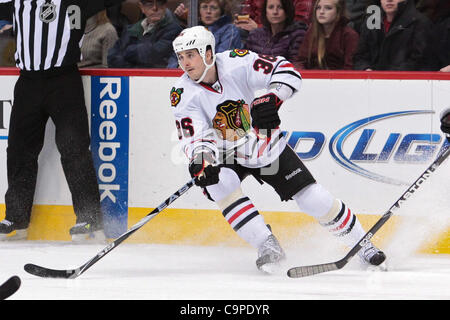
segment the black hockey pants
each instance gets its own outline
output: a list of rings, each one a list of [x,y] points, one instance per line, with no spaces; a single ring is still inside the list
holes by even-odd
[[[90,139],[87,114],[81,77],[77,68],[74,66],[54,74],[27,73],[22,72],[15,86],[14,93],[14,101],[10,119],[7,154],[7,165],[8,189],[5,196],[6,210],[6,219],[16,223],[18,228],[24,228],[28,226],[35,192],[38,167],[38,157],[43,146],[46,124],[50,116],[56,127],[55,135],[56,145],[61,156],[62,167],[71,193],[74,210],[77,217],[77,222],[102,223],[99,190],[90,148]]]

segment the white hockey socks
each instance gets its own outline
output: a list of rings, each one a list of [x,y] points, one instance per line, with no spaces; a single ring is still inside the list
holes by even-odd
[[[322,226],[323,226],[335,236],[342,240],[345,245],[352,247],[365,235],[365,233],[358,219],[346,205],[339,200],[335,199],[333,195],[321,185],[317,183],[314,183],[304,188],[293,197],[301,210],[317,219]]]
[[[239,194],[242,196],[232,198],[232,203],[228,202],[226,206],[224,204],[227,202],[223,201],[218,203],[226,220],[237,234],[243,239],[255,248],[259,248],[266,239],[272,234],[266,225],[263,218],[253,204],[250,199],[242,194]],[[229,196],[227,200],[231,200]]]
[[[342,202],[338,200],[335,200],[331,209],[328,214],[322,217],[318,218],[319,223],[335,236],[339,238],[349,247],[353,247],[365,234],[365,232],[362,227],[358,219],[354,213]]]

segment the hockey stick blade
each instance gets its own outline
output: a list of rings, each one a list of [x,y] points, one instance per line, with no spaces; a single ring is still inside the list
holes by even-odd
[[[289,269],[287,273],[289,277],[293,278],[297,278],[309,276],[325,272],[332,271],[340,269],[338,265],[338,263],[328,263],[324,264],[312,265],[306,266],[294,267],[290,269]]]
[[[430,176],[446,159],[450,154],[450,143],[446,142],[442,148],[441,151],[435,160],[415,181],[401,196],[364,236],[347,254],[344,258],[336,262],[330,263],[306,266],[301,266],[290,268],[287,272],[288,277],[294,278],[298,278],[341,269],[346,265],[353,256],[357,254],[360,249],[367,245],[367,244],[373,236],[385,223],[393,214],[395,210],[399,209],[407,199],[419,189],[423,182],[427,180]]]
[[[51,269],[40,266],[33,264],[27,264],[24,266],[24,270],[29,273],[36,276],[40,277],[49,278],[63,278],[68,279],[74,277],[79,272],[80,268],[76,269],[66,270],[59,270]]]
[[[134,225],[128,230],[108,245],[87,262],[78,268],[77,269],[57,270],[44,267],[33,264],[27,264],[23,267],[25,271],[31,274],[39,277],[72,279],[76,278],[82,274],[93,265],[96,263],[139,229],[145,224],[170,205],[174,201],[191,188],[196,183],[194,178],[187,183],[174,193],[156,208]]]
[[[0,300],[4,300],[6,299],[12,295],[20,288],[21,284],[21,279],[17,276],[12,276],[0,286]]]

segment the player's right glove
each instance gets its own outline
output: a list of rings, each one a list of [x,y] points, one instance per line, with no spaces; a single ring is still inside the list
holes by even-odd
[[[195,183],[197,186],[204,187],[215,184],[219,183],[219,177],[220,167],[213,165],[215,161],[212,152],[203,151],[195,154],[191,160],[189,166],[189,171],[192,178],[196,177]]]
[[[253,100],[251,105],[252,127],[259,129],[268,129],[268,136],[270,136],[270,130],[276,128],[280,125],[281,121],[278,114],[278,110],[283,102],[278,96],[273,93],[269,93]]]
[[[450,108],[448,108],[442,112],[441,115],[441,129],[447,136],[447,140],[450,141]]]

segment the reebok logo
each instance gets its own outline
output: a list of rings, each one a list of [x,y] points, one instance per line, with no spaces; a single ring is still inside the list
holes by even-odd
[[[297,168],[296,170],[289,174],[284,177],[286,178],[284,179],[289,180],[296,175],[302,171],[301,168]]]

